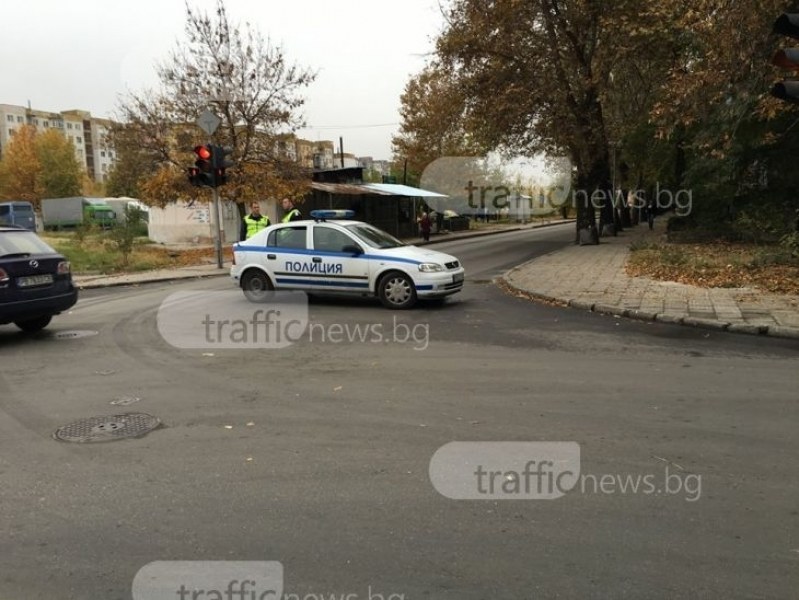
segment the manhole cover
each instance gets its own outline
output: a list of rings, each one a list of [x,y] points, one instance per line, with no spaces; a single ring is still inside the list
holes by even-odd
[[[77,421],[59,428],[54,432],[54,438],[60,441],[86,443],[111,441],[120,439],[141,437],[160,426],[160,419],[145,413],[128,413],[118,415],[94,417]]]
[[[55,339],[73,339],[93,336],[98,334],[98,331],[88,330],[73,330],[69,331],[65,331],[59,332],[54,334]]]

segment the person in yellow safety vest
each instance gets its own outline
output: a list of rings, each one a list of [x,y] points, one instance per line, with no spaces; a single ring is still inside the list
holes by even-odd
[[[258,202],[252,202],[250,208],[251,208],[251,212],[243,218],[240,230],[240,240],[243,241],[249,238],[270,225],[270,221],[268,217],[260,213],[260,207]]]
[[[282,206],[285,212],[281,222],[286,223],[292,221],[302,220],[302,215],[300,211],[294,207],[293,201],[288,198],[284,198],[282,201]]]

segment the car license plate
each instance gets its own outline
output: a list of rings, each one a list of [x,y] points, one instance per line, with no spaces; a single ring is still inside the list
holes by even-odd
[[[21,288],[26,287],[31,287],[50,284],[53,283],[53,278],[52,274],[42,274],[40,275],[36,275],[17,278],[17,286]]]
[[[464,274],[462,273],[458,273],[453,275],[453,283],[455,283],[460,282],[464,280]]]

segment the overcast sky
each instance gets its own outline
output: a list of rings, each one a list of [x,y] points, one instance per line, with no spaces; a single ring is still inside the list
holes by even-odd
[[[438,0],[359,1],[289,0],[225,0],[231,22],[249,22],[274,41],[281,44],[290,60],[319,71],[317,81],[307,89],[304,113],[309,128],[296,133],[310,140],[344,138],[344,151],[381,159],[390,159],[390,138],[397,131],[399,98],[410,75],[420,71],[442,22]],[[56,111],[78,108],[91,111],[95,116],[114,117],[119,96],[129,89],[138,90],[157,85],[153,63],[166,58],[178,40],[183,39],[185,15],[184,0],[137,0],[129,3],[116,0],[17,0],[3,4],[0,48],[3,64],[0,74],[0,104],[30,105],[36,109]],[[215,0],[189,0],[192,6],[212,9]]]

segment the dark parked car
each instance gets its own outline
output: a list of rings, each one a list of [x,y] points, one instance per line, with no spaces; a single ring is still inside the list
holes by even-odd
[[[29,332],[39,331],[47,326],[53,316],[72,307],[77,301],[78,292],[73,283],[69,262],[41,239],[34,232],[14,227],[0,226],[0,324],[15,323],[21,330]]]

